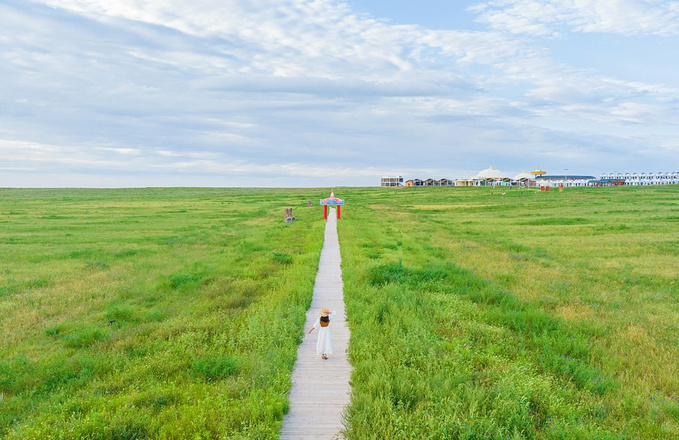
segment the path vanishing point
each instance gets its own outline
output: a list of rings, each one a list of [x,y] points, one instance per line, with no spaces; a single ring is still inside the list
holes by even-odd
[[[340,265],[341,261],[337,231],[337,221],[333,212],[328,217],[318,271],[315,282],[312,303],[306,315],[304,339],[298,350],[298,356],[292,375],[292,387],[289,395],[290,405],[288,414],[284,416],[280,438],[286,440],[317,439],[333,439],[342,438],[341,432],[343,428],[343,412],[350,399],[350,387],[349,383],[351,368],[347,358],[347,350],[350,333],[345,321],[342,274]],[[310,334],[306,334],[318,317],[322,306],[338,313],[330,324],[332,339],[333,353],[328,360],[323,360],[316,353],[316,344],[319,328]]]

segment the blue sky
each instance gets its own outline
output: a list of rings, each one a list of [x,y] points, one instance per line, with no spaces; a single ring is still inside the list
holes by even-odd
[[[679,171],[679,2],[658,0],[488,0],[484,1],[270,0],[0,0],[0,186],[47,187],[74,186],[114,187],[127,186],[329,186],[378,184],[380,176],[400,174],[407,178],[466,178],[491,165],[510,176],[539,167],[555,174],[564,172],[595,175],[613,171],[646,172]]]

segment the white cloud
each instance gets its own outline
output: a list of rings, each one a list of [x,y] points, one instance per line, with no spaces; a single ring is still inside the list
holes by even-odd
[[[161,156],[170,157],[181,157],[185,156],[185,154],[177,152],[166,150],[156,150],[156,153]]]
[[[95,149],[105,151],[109,151],[117,153],[123,155],[139,155],[141,152],[141,150],[134,148],[124,148],[102,147],[94,147]]]
[[[579,32],[594,32],[633,35],[645,34],[666,36],[671,35],[679,35],[679,2],[663,0],[531,0],[492,0],[474,5],[471,10],[480,14],[479,21],[490,25],[496,29],[519,34],[558,36],[564,29]]]
[[[224,176],[220,183],[237,174],[239,183],[247,173],[298,182],[354,176],[356,183],[370,183],[371,172],[378,177],[394,170],[427,170],[448,177],[444,163],[466,171],[460,159],[485,166],[490,154],[508,161],[506,169],[527,167],[510,165],[519,151],[538,156],[545,144],[593,143],[591,150],[604,150],[619,140],[615,133],[632,125],[658,128],[662,145],[672,145],[678,113],[679,92],[670,86],[634,79],[598,75],[593,69],[575,68],[553,58],[537,39],[504,31],[551,35],[567,26],[585,28],[580,15],[589,2],[491,1],[475,9],[497,29],[489,31],[435,31],[416,26],[397,26],[354,13],[346,4],[331,0],[193,0],[142,1],[138,0],[45,0],[41,3],[58,9],[0,5],[0,15],[11,18],[0,32],[0,84],[4,84],[0,126],[0,159],[10,167],[57,173],[56,164],[68,165],[73,172],[148,173],[157,169],[177,176]],[[620,22],[622,16],[592,7],[597,14],[586,23]],[[615,152],[632,155],[638,140],[628,136]],[[669,3],[645,3],[645,13],[671,8]],[[583,155],[558,157],[583,161]],[[25,142],[20,152],[11,142]]]

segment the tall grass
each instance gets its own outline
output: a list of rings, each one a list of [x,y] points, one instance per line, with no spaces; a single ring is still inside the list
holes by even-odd
[[[96,190],[0,190],[0,394],[0,437],[11,439],[78,438],[102,439],[185,438],[276,438],[287,404],[290,376],[311,295],[323,237],[324,222],[318,209],[305,208],[306,200],[324,195],[311,190],[186,189]],[[286,207],[295,207],[296,223],[282,223]]]
[[[679,187],[651,188],[588,188],[546,193],[528,190],[495,191],[489,188],[342,189],[347,204],[339,228],[348,317],[352,332],[349,355],[354,367],[347,436],[354,439],[501,439],[679,439],[679,276],[679,233],[677,229]],[[303,206],[320,195],[314,190],[183,189],[115,190],[0,190],[0,425],[0,436],[11,439],[74,438],[111,439],[172,438],[276,438],[285,412],[291,372],[311,295],[325,226],[318,210]],[[283,208],[293,206],[296,223],[283,224]]]
[[[347,310],[351,326],[350,357],[355,369],[352,377],[353,397],[347,414],[349,439],[399,438],[504,439],[671,439],[679,438],[679,280],[676,270],[679,265],[677,218],[679,187],[580,189],[544,193],[528,190],[495,191],[488,188],[351,189],[342,193],[349,204],[339,225]]]

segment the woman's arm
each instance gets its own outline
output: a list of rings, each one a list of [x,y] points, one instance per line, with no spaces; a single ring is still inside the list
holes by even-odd
[[[316,327],[320,325],[320,318],[318,318],[314,324],[308,332],[310,334]]]

